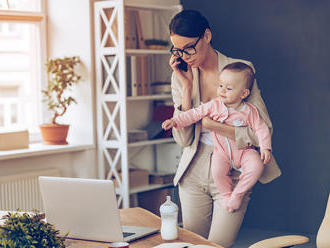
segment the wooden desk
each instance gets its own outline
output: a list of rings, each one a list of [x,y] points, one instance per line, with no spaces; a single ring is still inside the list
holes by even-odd
[[[120,214],[121,220],[122,225],[147,226],[152,227],[156,227],[160,229],[161,221],[159,217],[144,209],[140,208],[129,208],[120,210]],[[208,241],[202,237],[194,233],[184,229],[179,228],[179,238],[171,242],[186,242],[194,244],[204,244],[213,246],[219,248],[223,248],[222,246],[212,243]],[[132,242],[130,242],[130,248],[150,248],[157,245],[164,243],[164,242],[161,238],[160,233],[157,233]],[[67,239],[66,244],[68,248],[107,248],[108,243]]]

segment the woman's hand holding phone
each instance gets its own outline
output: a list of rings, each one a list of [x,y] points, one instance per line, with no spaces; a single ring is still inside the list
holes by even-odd
[[[185,88],[192,88],[192,84],[193,76],[191,67],[187,64],[187,70],[186,72],[182,70],[179,69],[180,66],[178,65],[183,62],[184,62],[181,58],[175,57],[177,56],[172,55],[170,59],[169,64],[173,70],[176,74],[178,78]]]
[[[188,66],[187,62],[185,62],[180,56],[178,59],[177,57],[177,62],[179,62],[179,64],[177,66],[178,69],[183,71],[186,72],[188,71]]]

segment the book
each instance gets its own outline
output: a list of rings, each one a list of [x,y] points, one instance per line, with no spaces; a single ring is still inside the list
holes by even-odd
[[[131,44],[130,43],[130,17],[129,12],[130,11],[126,10],[124,12],[124,26],[125,42],[125,46],[126,48],[130,48]]]
[[[142,70],[141,61],[141,56],[137,56],[136,59],[136,76],[137,92],[137,96],[141,96],[142,94],[142,90],[141,73],[141,68]]]
[[[131,96],[138,96],[138,87],[137,70],[137,57],[135,56],[131,56],[130,63],[131,70],[130,74],[131,84]]]
[[[124,17],[124,23],[125,41],[125,45],[126,49],[136,49],[137,47],[137,37],[135,19],[135,12],[137,11],[131,10],[125,10]]]
[[[6,130],[2,131],[0,129],[0,150],[6,150],[21,149],[28,148],[29,146],[29,134],[28,130],[9,130],[11,131]]]
[[[135,46],[139,49],[145,49],[146,47],[144,40],[143,34],[141,21],[140,16],[140,15],[139,11],[134,11],[135,22],[136,30],[137,46]]]
[[[140,78],[141,90],[141,94],[139,95],[148,95],[149,93],[149,85],[148,68],[148,57],[146,56],[141,56],[140,59]]]
[[[128,10],[126,9],[124,14],[125,38],[125,45],[127,49],[146,49],[147,47],[145,43],[143,32],[141,19],[139,10]]]
[[[128,96],[136,96],[149,95],[150,91],[150,72],[149,61],[148,56],[129,56],[127,60],[127,65],[126,63],[127,68]]]
[[[126,91],[127,96],[131,96],[132,95],[131,82],[131,58],[130,56],[126,56],[126,75],[127,89],[127,93]]]
[[[138,96],[149,95],[149,69],[148,56],[131,56],[131,64],[130,62],[131,68],[131,76],[130,74],[131,82],[131,88],[132,96]]]

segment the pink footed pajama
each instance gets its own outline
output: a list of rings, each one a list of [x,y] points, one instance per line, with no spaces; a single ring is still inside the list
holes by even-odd
[[[263,172],[264,166],[261,160],[259,152],[253,148],[249,147],[242,149],[238,149],[235,142],[214,132],[211,131],[214,147],[211,167],[214,180],[222,197],[222,202],[224,207],[231,212],[240,208],[242,199],[246,192],[254,186]],[[268,128],[264,121],[260,118],[257,110],[252,104],[244,102],[244,106],[237,110],[227,107],[217,98],[207,103],[201,105],[197,108],[191,109],[175,117],[176,128],[182,128],[190,125],[198,121],[207,116],[214,120],[234,126],[250,126],[254,131],[258,137],[259,143],[261,149],[267,149],[271,150],[271,136]],[[229,177],[231,169],[235,169],[241,171],[239,182],[233,190],[231,177]]]

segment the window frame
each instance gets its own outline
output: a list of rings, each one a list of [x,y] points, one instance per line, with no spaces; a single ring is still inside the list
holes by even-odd
[[[47,41],[46,18],[46,6],[44,0],[39,0],[40,11],[24,11],[14,10],[0,9],[0,22],[26,23],[28,24],[31,23],[38,25],[39,31],[39,40],[37,46],[40,44],[40,47],[37,52],[37,72],[36,74],[38,81],[37,89],[43,89],[46,85],[47,80],[47,76],[42,64],[47,60]],[[42,141],[40,131],[37,127],[40,122],[43,122],[45,117],[47,114],[47,110],[45,106],[41,102],[42,99],[41,90],[35,94],[39,95],[38,96],[37,106],[38,110],[38,116],[35,130],[32,132],[30,132],[30,143],[36,143]]]

